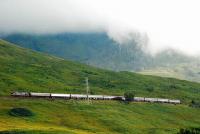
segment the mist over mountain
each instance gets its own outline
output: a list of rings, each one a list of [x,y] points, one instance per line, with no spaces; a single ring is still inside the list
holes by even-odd
[[[200,54],[200,42],[199,37],[200,25],[199,27],[200,20],[198,16],[200,11],[199,6],[199,0],[166,0],[168,1],[154,0],[149,1],[145,0],[122,0],[68,0],[50,0],[0,0],[0,34],[26,33],[43,34],[54,34],[66,32],[104,32],[111,38],[119,43],[133,39],[139,41],[142,45],[146,45],[147,50],[152,53],[157,53],[167,48],[171,48],[182,51],[186,54],[195,56]],[[147,36],[148,40],[145,40]],[[140,39],[138,40],[138,35]]]
[[[30,48],[37,51],[44,52],[67,59],[75,60],[80,62],[85,63],[99,67],[108,69],[117,70],[117,71],[122,70],[139,70],[146,67],[147,65],[151,64],[150,61],[149,55],[144,52],[134,41],[128,43],[124,45],[121,45],[116,42],[108,37],[105,33],[62,33],[64,34],[42,35],[35,35],[19,34],[15,34],[4,37],[5,40],[15,43],[23,47]]]
[[[155,55],[145,52],[141,46],[137,44],[137,41],[132,40],[123,44],[120,44],[112,39],[105,33],[100,32],[98,33],[70,33],[37,35],[35,34],[11,34],[3,37],[3,39],[8,41],[19,45],[23,47],[32,49],[38,51],[47,53],[55,55],[65,59],[69,59],[77,61],[98,67],[118,71],[130,71],[141,72],[145,74],[173,77],[195,81],[200,81],[200,68],[198,65],[199,61],[198,58],[188,56],[180,52],[173,49],[167,49],[160,52]]]

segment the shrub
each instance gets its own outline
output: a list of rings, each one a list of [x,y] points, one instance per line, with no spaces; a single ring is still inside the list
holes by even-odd
[[[200,108],[200,102],[193,100],[192,100],[190,104],[190,106],[196,108]]]
[[[151,85],[146,85],[146,90],[150,92],[153,92],[154,91],[154,87]]]
[[[184,128],[180,129],[181,130],[177,133],[180,134],[200,134],[200,128],[185,128],[183,129]]]
[[[134,91],[128,91],[124,93],[125,100],[130,101],[132,101],[133,100],[135,95]]]
[[[28,134],[26,132],[22,131],[18,131],[12,130],[14,131],[0,131],[0,134]]]
[[[14,116],[27,117],[33,116],[34,115],[33,112],[28,109],[24,108],[13,108],[9,111],[9,115]]]
[[[98,74],[95,72],[94,72],[87,70],[83,70],[81,71],[87,74],[96,75]]]

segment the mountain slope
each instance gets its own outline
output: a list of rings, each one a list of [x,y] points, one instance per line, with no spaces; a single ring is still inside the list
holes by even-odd
[[[120,45],[116,42],[108,37],[105,33],[62,33],[64,34],[46,35],[37,35],[17,34],[9,35],[3,38],[8,41],[19,45],[26,48],[30,48],[34,50],[51,54],[61,57],[65,59],[70,59],[85,63],[99,67],[114,70],[139,70],[145,67],[149,62],[149,56],[143,52],[139,46],[137,46],[135,42],[131,42],[131,44],[126,44],[124,48],[124,46]]]
[[[124,92],[128,90],[134,90],[137,96],[162,97],[182,99],[184,101],[190,101],[193,99],[199,99],[200,97],[199,90],[200,84],[196,83],[190,82],[174,79],[140,75],[138,74],[126,72],[116,72],[104,70],[85,65],[70,61],[67,61],[59,58],[36,52],[26,49],[18,47],[5,41],[1,40],[0,43],[0,79],[1,77],[0,86],[0,94],[7,94],[11,91],[16,90],[51,92],[62,92],[85,93],[85,76],[89,77],[89,82],[91,89],[91,93],[96,94],[110,94],[123,95]]]
[[[144,74],[148,74],[162,76],[173,77],[193,81],[200,82],[200,68],[199,64],[200,62],[199,58],[191,57],[185,55],[181,53],[171,49],[165,50],[159,53],[155,56],[145,53],[137,43],[133,41],[122,45],[109,38],[105,33],[65,33],[61,34],[43,35],[17,34],[13,34],[3,37],[6,40],[18,44],[18,45],[26,48],[30,48],[34,50],[51,54],[65,59],[69,59],[77,61],[98,67],[112,70],[121,71],[119,70],[128,71],[141,72]]]
[[[0,40],[0,126],[0,134],[10,133],[15,134],[85,134],[104,133],[115,134],[126,133],[124,134],[135,133],[141,134],[150,133],[164,134],[171,133],[177,133],[180,128],[195,127],[199,127],[200,119],[199,109],[194,108],[184,105],[192,100],[199,100],[200,96],[200,84],[191,82],[168,78],[164,78],[152,76],[146,76],[128,72],[116,72],[104,70],[55,57],[46,54],[35,52],[31,50],[22,48],[8,42]],[[89,81],[91,93],[98,94],[115,94],[121,95],[127,90],[135,90],[136,96],[163,97],[181,99],[183,104],[179,105],[144,103],[129,103],[131,104],[115,101],[91,101],[89,105],[84,100],[80,101],[68,100],[35,99],[29,98],[16,98],[8,97],[9,93],[14,90],[23,91],[50,92],[75,93],[85,93],[85,76],[89,77]],[[12,116],[8,114],[11,108],[22,107],[30,110],[34,113],[34,117],[20,117]]]

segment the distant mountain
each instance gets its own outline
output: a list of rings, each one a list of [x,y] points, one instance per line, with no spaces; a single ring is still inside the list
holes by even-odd
[[[129,71],[140,72],[144,74],[148,74],[155,75],[173,77],[195,81],[200,81],[200,68],[198,65],[200,62],[197,58],[187,56],[172,49],[165,50],[154,56],[144,52],[137,43],[133,41],[125,44],[119,44],[113,40],[108,37],[105,33],[64,33],[60,34],[43,35],[19,34],[14,34],[2,37],[3,39],[16,44],[23,47],[32,49],[38,51],[48,53],[65,59],[69,59],[77,61],[98,67],[118,71]]]
[[[151,67],[144,70],[139,71],[139,73],[149,75],[155,75],[165,77],[170,77],[188,80],[193,81],[200,82],[200,58],[187,56],[181,53],[171,49],[169,49],[162,52],[161,52],[154,57],[154,65]]]
[[[67,59],[70,59],[107,69],[116,70],[139,70],[145,67],[150,64],[150,59],[149,55],[145,54],[141,49],[134,41],[132,44],[127,44],[123,46],[118,44],[118,43],[111,39],[104,33],[63,33],[65,34],[49,35],[35,35],[15,34],[4,37],[4,39],[11,42],[19,45],[26,48],[30,48],[34,50],[51,54]]]

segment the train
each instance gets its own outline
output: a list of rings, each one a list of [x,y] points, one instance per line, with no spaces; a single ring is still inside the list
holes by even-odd
[[[101,95],[94,95],[78,94],[66,94],[50,93],[45,93],[29,92],[13,92],[12,91],[11,96],[18,97],[27,97],[44,98],[53,98],[72,99],[82,99],[99,100],[119,100],[126,101],[126,98],[123,96],[117,96]],[[144,102],[161,103],[166,103],[177,104],[181,104],[181,102],[180,100],[176,100],[161,98],[155,98],[139,97],[135,97],[131,100],[137,102]]]

